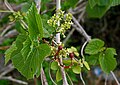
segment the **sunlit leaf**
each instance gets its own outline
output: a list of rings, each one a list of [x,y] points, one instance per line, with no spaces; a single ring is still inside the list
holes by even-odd
[[[104,41],[103,41],[99,39],[92,39],[87,45],[85,49],[85,53],[90,54],[96,54],[101,51],[101,50],[104,45]]]
[[[31,40],[36,40],[39,36],[40,40],[43,36],[43,27],[41,18],[37,11],[36,6],[33,4],[27,13],[27,16],[26,16],[28,24],[28,29]]]
[[[58,82],[62,80],[62,75],[60,69],[58,69],[56,75],[56,81]]]
[[[81,69],[80,65],[76,65],[78,66],[74,66],[72,69],[72,71],[76,74],[80,74],[81,70]]]
[[[58,62],[54,61],[51,63],[51,69],[53,70],[57,70],[58,68]]]

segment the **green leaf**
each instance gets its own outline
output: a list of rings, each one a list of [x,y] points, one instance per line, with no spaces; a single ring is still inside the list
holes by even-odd
[[[63,60],[63,63],[67,65],[70,65],[71,64],[71,60]],[[72,62],[74,65],[79,63],[75,60],[72,60]]]
[[[62,75],[60,69],[58,69],[56,75],[56,81],[58,82],[62,80]]]
[[[27,38],[29,36],[27,36],[23,34],[19,34],[17,37],[16,41],[15,41],[18,52],[19,51],[23,48],[23,43]]]
[[[21,23],[18,21],[16,21],[15,27],[18,32],[22,34],[26,34],[25,28],[22,27],[22,23]]]
[[[115,68],[117,64],[115,57],[114,59],[115,51],[114,53],[113,48],[107,48],[105,52],[100,54],[99,57],[100,67],[101,65],[102,70],[106,73],[110,73],[111,70],[112,72]]]
[[[91,65],[97,65],[98,64],[99,54],[94,54],[96,55],[92,55],[88,56],[85,58],[87,62]]]
[[[92,9],[97,3],[97,1],[95,0],[89,0],[89,4]]]
[[[97,5],[92,8],[91,8],[89,4],[87,4],[86,9],[88,16],[88,17],[93,18],[101,18],[106,12],[110,7],[111,6],[99,6]]]
[[[77,2],[80,0],[73,0],[75,1],[69,0],[65,0],[61,7],[63,7],[61,8],[65,10],[66,9],[72,8],[70,7],[74,8],[77,4]]]
[[[35,47],[31,48],[31,50],[27,57],[27,58],[24,62],[24,58],[21,52],[20,52],[14,56],[12,58],[13,66],[14,64],[15,68],[17,68],[20,73],[28,79],[30,79],[34,77],[35,74],[37,77],[40,75],[41,65],[45,57],[49,55],[50,54],[50,50],[51,50],[49,46],[46,44],[41,44],[37,47]]]
[[[43,36],[43,30],[42,21],[40,16],[37,11],[36,6],[33,4],[29,10],[27,14],[27,18],[26,16],[28,24],[28,29],[31,40],[36,40],[39,36],[40,38],[40,40]]]
[[[83,63],[87,69],[88,70],[90,70],[89,64],[85,61]]]
[[[55,33],[55,29],[52,27],[48,25],[47,21],[49,18],[49,16],[44,14],[42,17],[43,29],[44,32],[43,35],[44,38],[47,38],[51,36],[54,31]]]
[[[113,0],[111,7],[112,6],[120,5],[120,0]]]
[[[104,6],[111,5],[111,4],[113,0],[98,0],[98,5],[100,6]]]
[[[108,49],[113,53],[111,54],[117,55],[116,50],[113,48],[106,48]]]
[[[103,41],[99,39],[92,39],[87,45],[85,49],[85,53],[88,54],[92,55],[90,54],[96,54],[101,51],[101,50],[104,45],[104,41]]]
[[[25,3],[21,8],[22,13],[23,12],[27,12],[31,5],[30,3]]]
[[[81,68],[78,64],[76,67],[75,65],[72,69],[72,71],[76,74],[80,74],[81,70]]]
[[[53,70],[57,70],[58,68],[58,62],[54,61],[51,63],[51,69]]]
[[[74,53],[78,58],[79,54],[76,48],[72,46],[71,48],[67,48],[67,51],[70,53],[74,52]]]
[[[11,57],[11,55],[13,52],[14,51],[17,49],[16,44],[14,42],[9,49],[5,52],[5,64],[7,64]]]
[[[19,34],[16,39],[16,40],[12,45],[5,53],[5,64],[7,64],[7,63],[11,58],[13,56],[20,52],[21,48],[22,50],[23,45],[22,44],[25,40],[26,39],[26,35],[20,34]]]
[[[26,60],[27,56],[29,53],[31,49],[30,47],[31,45],[31,41],[29,37],[28,37],[24,43],[23,41],[23,47],[21,51],[21,53],[24,59]]]
[[[87,3],[86,11],[87,11],[89,17],[94,18],[101,18],[111,6],[113,0],[97,0],[96,3],[94,3],[90,2],[92,3],[92,8],[90,3]],[[95,4],[96,4],[96,5],[95,6]],[[94,6],[94,7],[93,8],[93,6]]]

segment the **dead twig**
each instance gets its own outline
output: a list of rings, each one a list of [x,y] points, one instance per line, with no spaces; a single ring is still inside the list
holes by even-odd
[[[0,78],[1,79],[8,80],[21,84],[28,85],[28,83],[17,79],[15,79],[10,76],[6,77],[4,76]]]
[[[41,74],[42,80],[40,80],[44,83],[41,85],[48,85],[47,79],[46,78],[43,68],[41,68]]]

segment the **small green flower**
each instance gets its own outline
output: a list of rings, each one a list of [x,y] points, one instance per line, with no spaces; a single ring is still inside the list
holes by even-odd
[[[72,14],[71,13],[66,14],[66,15],[64,14],[64,11],[61,10],[58,10],[56,11],[56,14],[53,15],[53,16],[47,21],[48,24],[53,27],[56,28],[56,32],[60,32],[63,35],[63,37],[65,37],[65,34],[64,34],[66,32],[66,30],[70,29],[72,23]],[[58,22],[60,22],[60,25],[58,25]],[[65,16],[64,15],[65,15]]]
[[[19,11],[18,12],[14,12],[13,15],[10,15],[9,18],[11,22],[18,20],[22,20],[25,15],[25,12],[24,14]]]

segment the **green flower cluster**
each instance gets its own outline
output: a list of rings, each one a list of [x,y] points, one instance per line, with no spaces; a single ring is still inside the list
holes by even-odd
[[[70,29],[72,22],[72,15],[73,14],[69,13],[65,15],[64,13],[65,12],[61,10],[57,10],[56,14],[55,14],[51,17],[52,18],[48,20],[47,23],[51,26],[55,28],[56,28],[56,32],[60,32],[64,37],[64,33],[66,32],[66,30]],[[59,23],[60,23],[60,24],[59,25]]]
[[[58,22],[62,20],[64,16],[64,11],[58,10],[57,10],[56,14],[55,14],[51,17],[52,18],[47,21],[47,22],[50,26],[57,27],[58,27]]]
[[[22,20],[25,14],[24,13],[20,13],[20,11],[16,12],[14,12],[12,16],[11,14],[9,17],[9,20],[12,22],[18,20]]]

